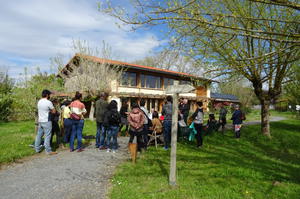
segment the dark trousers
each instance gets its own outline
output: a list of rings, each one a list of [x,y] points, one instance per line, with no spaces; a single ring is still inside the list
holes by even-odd
[[[141,148],[145,147],[143,145],[143,131],[139,132],[134,131],[130,130],[129,132],[130,136],[129,143],[132,143],[134,139],[135,135],[137,138],[138,151],[141,151]]]
[[[144,148],[146,149],[147,148],[148,140],[148,136],[149,128],[148,124],[144,124],[143,129],[143,136]]]
[[[194,123],[194,126],[197,132],[196,137],[197,143],[197,147],[202,146],[203,142],[203,133],[202,124],[198,124]]]
[[[60,144],[60,137],[61,137],[59,125],[57,121],[52,121],[52,128],[50,142],[50,146],[53,147],[53,137],[55,133],[56,136],[56,143],[59,144]]]
[[[164,121],[163,124],[163,128],[164,142],[164,146],[166,149],[169,148],[171,140],[171,135],[172,121]]]
[[[63,141],[64,143],[68,143],[70,140],[71,135],[72,131],[72,120],[70,119],[66,119],[68,118],[64,119],[64,132]]]

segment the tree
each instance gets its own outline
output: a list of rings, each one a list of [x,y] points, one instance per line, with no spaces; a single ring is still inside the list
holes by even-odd
[[[247,81],[238,79],[239,80],[233,79],[232,81],[232,79],[229,81],[223,82],[218,85],[221,93],[230,94],[237,96],[243,108],[243,109],[247,111],[251,109],[252,106],[257,99],[253,90]]]
[[[299,105],[300,103],[300,69],[299,65],[295,65],[293,69],[292,77],[290,78],[294,81],[291,81],[284,86],[284,97],[288,97],[287,98],[290,104],[295,105]]]
[[[13,100],[11,96],[14,83],[13,83],[12,79],[8,76],[7,72],[0,72],[0,121],[6,121],[8,120],[10,115],[11,115],[12,110],[12,106]]]
[[[300,55],[299,51],[300,41],[299,28],[300,22],[297,10],[286,6],[281,6],[250,1],[248,0],[207,0],[203,1],[189,0],[144,1],[135,0],[133,4],[134,12],[126,13],[121,7],[114,7],[109,4],[100,5],[100,10],[113,16],[121,20],[123,23],[131,25],[133,29],[141,27],[144,25],[151,26],[159,25],[162,26],[167,26],[169,34],[172,39],[170,45],[185,51],[191,57],[202,62],[207,61],[212,64],[207,69],[207,73],[217,77],[241,75],[251,82],[255,93],[262,106],[261,113],[262,133],[270,137],[269,116],[269,105],[278,99],[282,90],[281,86],[284,84],[291,70],[291,66],[299,59]]]
[[[78,91],[85,92],[89,96],[95,97],[99,92],[103,92],[110,93],[112,88],[110,86],[112,81],[116,81],[120,80],[122,73],[122,69],[117,66],[112,66],[104,61],[111,57],[111,48],[104,43],[103,44],[102,52],[95,48],[90,47],[86,41],[73,41],[73,49],[76,54],[75,59],[76,57],[77,63],[72,62],[68,64],[68,67],[72,69],[72,71],[67,77],[62,73],[59,74],[64,78],[65,83],[64,86],[68,92],[73,92]],[[94,115],[94,99],[91,102],[91,108],[89,118],[93,121]],[[98,62],[94,60],[98,57],[102,57],[103,62]],[[62,63],[58,58],[55,63]]]
[[[197,75],[202,76],[204,71],[202,70],[205,68],[204,63],[199,63],[199,61],[197,62],[192,58],[188,56],[182,55],[185,53],[175,50],[164,49],[163,51],[153,54],[155,55],[145,57],[144,59],[138,60],[133,63],[137,64],[151,66],[164,69],[170,70],[187,73],[194,75]]]
[[[64,91],[62,80],[53,74],[42,73],[38,67],[34,75],[28,73],[27,67],[25,68],[23,73],[18,80],[18,82],[14,88],[12,92],[13,93],[12,98],[13,96],[14,101],[12,105],[13,109],[12,119],[17,120],[30,120],[35,118],[36,114],[37,108],[36,109],[37,102],[41,97],[42,90],[47,89],[53,91]]]

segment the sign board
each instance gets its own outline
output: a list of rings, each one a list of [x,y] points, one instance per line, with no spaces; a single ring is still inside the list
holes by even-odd
[[[167,94],[182,93],[188,93],[196,89],[194,88],[196,87],[194,87],[190,85],[186,84],[184,85],[175,85],[169,86],[166,88],[166,92]]]

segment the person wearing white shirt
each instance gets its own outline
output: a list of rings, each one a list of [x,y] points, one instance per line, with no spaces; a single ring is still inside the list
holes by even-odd
[[[55,113],[56,111],[51,101],[49,101],[49,100],[51,93],[50,91],[46,89],[42,91],[42,97],[38,102],[37,106],[38,110],[38,130],[35,141],[35,150],[38,154],[42,149],[41,143],[43,135],[45,135],[45,139],[44,144],[46,153],[50,155],[53,155],[58,153],[52,151],[50,144],[52,125],[52,123],[50,119],[50,112]]]

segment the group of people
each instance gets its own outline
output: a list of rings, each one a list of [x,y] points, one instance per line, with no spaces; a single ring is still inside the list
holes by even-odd
[[[95,112],[97,129],[96,136],[96,142],[95,146],[101,150],[106,150],[115,153],[119,146],[117,141],[118,133],[123,130],[129,133],[129,143],[133,142],[135,138],[138,145],[138,151],[142,151],[147,149],[149,134],[152,131],[163,135],[164,147],[165,151],[169,149],[171,140],[172,116],[172,96],[167,96],[163,106],[161,115],[156,111],[148,111],[145,105],[146,103],[144,99],[140,100],[139,104],[135,103],[131,104],[131,110],[129,111],[128,101],[123,100],[121,108],[118,112],[118,103],[114,100],[107,102],[108,95],[104,92],[101,92],[95,106]],[[82,132],[84,125],[84,116],[87,112],[85,106],[82,102],[82,94],[77,91],[72,101],[64,101],[61,107],[61,114],[56,110],[54,104],[58,103],[53,100],[53,104],[49,99],[51,94],[50,90],[43,90],[42,97],[38,102],[38,129],[34,145],[36,152],[40,152],[44,146],[46,153],[52,155],[57,153],[52,151],[52,138],[55,133],[57,142],[70,143],[70,152],[76,151],[83,152],[82,137]],[[203,146],[204,124],[203,102],[197,102],[197,107],[194,113],[189,117],[190,108],[187,99],[180,99],[179,107],[179,122],[187,124],[189,119],[192,123],[196,134],[197,147]],[[239,110],[239,106],[236,106],[232,117],[236,139],[240,137],[241,122],[245,119],[243,113]],[[220,110],[220,117],[218,122],[218,128],[222,126],[222,133],[225,129],[227,110],[222,106]],[[217,124],[213,114],[210,114],[207,124],[208,128],[213,124]],[[61,118],[61,131],[58,124],[59,118]],[[43,135],[45,134],[44,145],[41,145]],[[77,138],[77,149],[74,148],[74,142]]]
[[[42,98],[38,101],[37,105],[38,111],[38,126],[37,133],[34,146],[36,152],[40,152],[44,146],[47,154],[52,155],[57,154],[57,152],[52,151],[52,140],[54,133],[56,136],[56,140],[59,144],[62,138],[62,143],[70,143],[70,150],[71,152],[75,151],[74,144],[75,138],[77,138],[77,152],[83,152],[82,141],[82,132],[84,124],[84,116],[86,113],[85,105],[81,102],[82,98],[82,93],[76,92],[75,96],[72,101],[66,101],[63,103],[61,113],[58,112],[57,108],[55,108],[56,101],[51,102],[50,99],[51,92],[46,89],[42,91]],[[60,116],[63,124],[60,129],[58,124]],[[42,139],[44,135],[44,142],[42,145]]]

